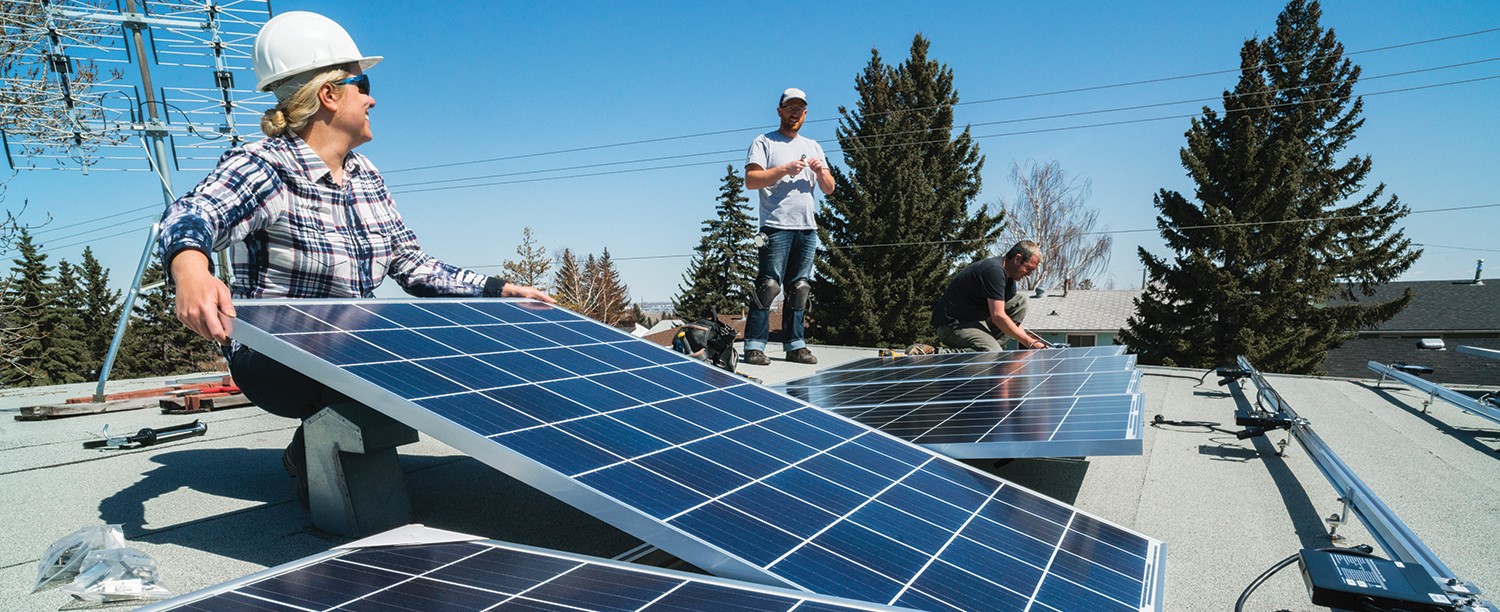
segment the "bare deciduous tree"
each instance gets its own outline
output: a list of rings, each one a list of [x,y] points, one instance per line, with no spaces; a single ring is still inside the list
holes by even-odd
[[[101,49],[113,45],[120,26],[107,21],[81,18],[42,3],[26,0],[0,0],[0,128],[6,131],[8,141],[20,154],[15,161],[35,164],[34,160],[61,154],[58,164],[70,162],[86,167],[96,164],[98,147],[121,144],[126,138],[109,119],[103,100],[106,93],[95,86],[120,79],[123,73],[119,68],[101,72],[95,61],[67,56],[69,49]],[[104,13],[102,1],[92,0],[68,8],[92,7]],[[62,43],[62,54],[53,53],[53,37]]]
[[[546,247],[537,244],[531,228],[526,226],[523,230],[523,242],[515,249],[521,259],[504,261],[503,266],[507,280],[520,285],[531,286],[542,291],[548,291],[547,277],[552,267],[552,260],[546,257]]]
[[[1036,241],[1044,253],[1038,270],[1021,282],[1022,288],[1078,288],[1086,282],[1090,287],[1101,283],[1095,278],[1107,270],[1112,239],[1107,233],[1093,231],[1100,211],[1086,206],[1091,193],[1091,180],[1077,178],[1069,179],[1056,160],[1045,164],[1028,159],[1025,166],[1012,162],[1011,178],[1017,193],[1012,201],[1001,201],[1006,224],[999,249],[1001,253],[1020,240],[1028,239]]]

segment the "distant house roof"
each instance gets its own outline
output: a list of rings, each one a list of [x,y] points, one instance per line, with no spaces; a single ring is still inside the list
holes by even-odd
[[[1028,310],[1023,324],[1027,329],[1038,332],[1114,332],[1126,326],[1127,320],[1135,311],[1134,301],[1143,291],[1139,289],[1124,290],[1071,290],[1065,294],[1061,291],[1054,291],[1039,298],[1030,295]]]
[[[1327,375],[1354,378],[1374,378],[1378,376],[1367,368],[1368,361],[1390,364],[1397,362],[1430,367],[1435,371],[1421,377],[1439,383],[1500,387],[1500,361],[1458,352],[1456,348],[1461,345],[1500,350],[1500,338],[1445,338],[1446,351],[1426,350],[1418,348],[1418,339],[1411,337],[1395,338],[1362,337],[1347,341],[1329,352],[1324,364]]]
[[[1473,284],[1469,281],[1409,281],[1389,283],[1377,289],[1373,296],[1358,298],[1362,302],[1381,302],[1397,298],[1407,289],[1411,289],[1415,295],[1412,301],[1405,309],[1390,320],[1366,330],[1366,332],[1403,333],[1473,331],[1500,332],[1500,280],[1492,280],[1481,285]]]

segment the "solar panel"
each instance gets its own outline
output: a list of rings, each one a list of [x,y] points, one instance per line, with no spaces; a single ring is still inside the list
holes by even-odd
[[[826,387],[846,385],[864,386],[871,383],[930,382],[1073,373],[1134,372],[1137,358],[1133,355],[1004,361],[989,360],[989,353],[968,353],[961,356],[970,358],[963,361],[952,360],[942,364],[905,364],[876,368],[822,371],[815,374],[775,385],[780,388],[803,387]]]
[[[224,611],[228,610],[307,611],[415,610],[425,612],[468,610],[522,610],[628,612],[676,612],[714,609],[726,612],[845,612],[859,610],[900,610],[891,607],[583,556],[490,540],[433,543],[334,550],[158,604],[142,611]]]
[[[258,300],[239,303],[233,336],[251,347],[504,472],[717,575],[924,610],[1043,609],[1143,610],[1160,608],[1164,544],[705,364],[558,308],[518,300]]]
[[[987,352],[970,352],[878,357],[873,357],[856,360],[822,370],[820,373],[843,370],[882,369],[905,367],[923,367],[948,364],[963,365],[982,362],[1001,362],[1115,356],[1124,354],[1125,347],[1118,345],[1107,346]]]
[[[884,366],[826,371],[778,386],[784,393],[929,449],[960,459],[1125,455],[1142,453],[1144,418],[1134,355],[1122,355],[1061,357],[1041,355],[1050,351],[1027,351],[1020,354],[972,353],[944,355],[942,364],[897,362]]]

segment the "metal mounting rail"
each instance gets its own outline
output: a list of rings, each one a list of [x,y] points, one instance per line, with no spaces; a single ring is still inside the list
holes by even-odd
[[[1423,407],[1431,403],[1432,398],[1441,398],[1465,411],[1500,424],[1500,407],[1492,403],[1490,398],[1474,398],[1455,391],[1402,370],[1393,365],[1381,364],[1375,361],[1368,361],[1367,368],[1382,375],[1381,382],[1388,378],[1392,378],[1429,394],[1429,398]]]
[[[1500,350],[1490,349],[1464,345],[1459,345],[1456,350],[1462,353],[1491,359],[1500,360]]]
[[[1257,390],[1257,400],[1265,405],[1266,410],[1286,415],[1292,422],[1289,432],[1308,453],[1314,464],[1324,475],[1380,546],[1392,560],[1421,564],[1456,601],[1471,600],[1481,592],[1477,586],[1460,579],[1437,556],[1358,476],[1318,435],[1307,420],[1299,416],[1295,412],[1243,355],[1237,358],[1238,366],[1250,373],[1250,378]]]

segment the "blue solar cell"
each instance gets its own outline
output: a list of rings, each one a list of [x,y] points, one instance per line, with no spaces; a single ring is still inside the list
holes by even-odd
[[[476,356],[476,359],[529,383],[533,383],[566,378],[574,375],[570,372],[538,358],[521,352],[508,352],[504,353],[489,354]]]
[[[629,457],[637,456],[662,450],[670,446],[668,442],[606,416],[591,417],[557,424],[558,428],[592,444],[620,456]]]
[[[709,460],[691,453],[684,449],[675,449],[636,459],[637,463],[667,478],[710,497],[715,497],[748,483],[749,479]]]
[[[620,372],[609,374],[603,374],[590,378],[595,382],[632,398],[636,404],[650,403],[675,398],[678,394],[662,386],[642,378],[631,372]]]
[[[339,611],[362,612],[387,612],[391,610],[420,610],[424,612],[471,612],[475,610],[485,610],[510,598],[509,594],[494,593],[419,577],[373,593],[367,596],[347,603],[340,607]]]
[[[644,406],[637,408],[611,413],[611,417],[644,431],[648,431],[674,445],[681,444],[707,436],[711,434],[709,430],[687,421],[671,415],[653,406]]]
[[[1124,532],[1113,526],[1092,517],[1080,514],[1076,516],[1069,529],[1111,546],[1137,559],[1145,558],[1149,547],[1149,542],[1138,536]],[[1121,556],[1110,556],[1114,561],[1107,564],[1119,571],[1127,573],[1126,569],[1130,564],[1130,560]],[[1079,549],[1074,551],[1083,554],[1083,550]]]
[[[720,612],[843,612],[854,610],[892,610],[885,606],[831,598],[787,589],[751,584],[487,541],[444,544],[421,544],[338,551],[253,575],[240,584],[222,585],[175,599],[152,609],[189,610],[262,610],[266,611],[401,610],[448,612],[462,610],[545,610],[561,612],[681,612],[709,610]],[[400,537],[422,539],[422,534],[405,527]]]
[[[754,484],[734,492],[723,498],[724,503],[768,524],[774,521],[778,528],[802,539],[811,538],[840,517],[809,502],[764,484]]]
[[[967,538],[959,538],[952,543],[944,556],[947,563],[962,567],[980,567],[993,568],[996,576],[1006,576],[1014,578],[1014,584],[1034,584],[1043,578],[1042,566],[1031,565],[993,548],[979,544]],[[942,596],[942,591],[936,591],[935,595]]]
[[[525,595],[530,598],[553,602],[588,610],[617,610],[628,612],[637,610],[684,581],[664,577],[641,574],[603,566],[586,565],[574,571],[564,574],[537,587]]]
[[[509,346],[494,339],[467,328],[457,327],[443,327],[419,330],[421,335],[449,347],[463,347],[462,353],[469,355],[511,350]]]
[[[715,436],[687,445],[685,449],[703,457],[711,457],[718,464],[750,479],[757,480],[785,467],[789,464],[724,436]]]
[[[723,541],[730,542],[739,555],[746,560],[759,566],[767,566],[788,550],[800,543],[802,539],[721,503],[714,502],[672,520],[670,524],[682,529],[689,534],[711,541]]]
[[[736,429],[725,433],[722,437],[732,440],[757,451],[771,456],[786,464],[797,463],[815,454],[817,450],[774,432],[758,424]]]
[[[962,569],[943,561],[937,561],[912,584],[912,589],[960,610],[1024,610],[1030,593],[1023,594],[988,580],[973,580],[967,577]],[[917,603],[917,598],[903,598],[897,601],[898,605]],[[1093,610],[1082,606],[1074,610]]]
[[[873,570],[862,564],[850,563],[829,550],[809,545],[797,549],[783,559],[771,565],[778,575],[788,578],[817,592],[843,592],[858,593],[869,600],[881,602],[889,601],[902,589],[902,584]]]
[[[1087,584],[1091,590],[1116,600],[1134,600],[1138,598],[1142,588],[1141,580],[1121,574],[1110,569],[1091,562],[1065,550],[1054,557],[1048,571],[1052,574],[1079,584]]]
[[[381,303],[372,305],[364,309],[390,322],[389,327],[413,328],[438,327],[452,325],[452,322],[441,317],[412,303]]]
[[[1042,583],[1036,598],[1039,603],[1044,603],[1060,610],[1086,610],[1104,612],[1127,612],[1139,610],[1139,604],[1129,605],[1107,597],[1097,592],[1050,574]]]
[[[482,395],[541,421],[549,423],[597,414],[593,409],[538,386],[516,386],[486,391]]]
[[[411,365],[402,363],[380,363],[367,365],[352,366],[348,368],[349,372],[366,379],[404,399],[415,399],[460,392],[467,390],[463,385],[448,379],[436,376],[418,377],[409,377]]]
[[[492,325],[490,326],[480,326],[469,328],[479,333],[500,342],[505,345],[514,349],[525,350],[553,347],[558,345],[527,330],[529,326],[503,325]]]
[[[501,403],[492,401],[486,404],[478,404],[469,396],[447,396],[418,400],[416,404],[438,415],[469,428],[477,434],[484,437],[495,435],[541,424],[539,420],[519,412]]]
[[[421,574],[441,567],[475,554],[473,545],[455,543],[416,547],[406,547],[359,549],[341,557],[341,560],[411,574]]]
[[[343,564],[339,566],[319,565],[302,572],[274,577],[264,582],[246,587],[243,592],[250,595],[270,597],[277,601],[306,608],[327,609],[369,594],[386,586],[402,575],[385,570]]]
[[[706,429],[717,432],[726,430],[744,425],[745,421],[693,398],[682,398],[663,402],[659,402],[653,405],[662,411],[686,421],[697,424]]]
[[[650,516],[663,520],[708,501],[708,497],[633,463],[622,463],[579,477],[580,482],[616,499],[630,499],[635,507]]]
[[[620,370],[642,368],[654,365],[650,361],[611,345],[587,345],[576,347],[573,350],[600,361]]]
[[[868,496],[812,473],[803,468],[793,468],[776,474],[765,480],[766,484],[831,514],[842,516],[853,510],[866,500]]]
[[[581,473],[619,462],[622,458],[553,427],[548,426],[525,430],[503,435],[505,443],[525,455],[539,458],[542,463],[562,474],[568,475]]]
[[[718,612],[784,612],[790,610],[800,602],[791,598],[725,588],[712,585],[690,583],[685,584],[652,603],[649,609],[655,612],[701,612],[705,610],[714,610]],[[810,612],[807,604],[796,608],[800,612]],[[842,606],[829,610],[844,610]]]
[[[1110,576],[1095,587],[1117,595],[1131,585],[1116,578],[1159,573],[1161,544],[1076,513],[1070,508],[730,374],[548,306],[500,299],[404,302],[400,308],[376,308],[391,317],[380,318],[361,306],[386,303],[354,301],[341,306],[313,303],[325,320],[351,323],[341,329],[381,342],[381,349],[340,333],[287,333],[250,327],[252,321],[283,321],[294,329],[314,329],[298,316],[243,316],[235,327],[235,338],[399,419],[419,416],[419,407],[445,419],[418,418],[436,439],[474,449],[477,457],[646,539],[662,537],[662,546],[693,563],[732,575],[884,602],[902,596],[940,608],[991,597],[990,604],[1009,601],[991,591],[1018,593],[1023,606],[1045,578],[1036,578],[1055,554],[1082,555],[1065,569],[1071,575]],[[975,392],[991,399],[1026,396],[1054,378],[1102,375],[1096,372],[988,379],[930,388],[910,377],[935,375],[931,369],[905,372],[910,382],[859,398],[946,400]],[[1044,419],[1010,416],[1015,406],[992,402],[965,414],[972,397],[952,402],[946,413],[887,412],[914,430],[931,421],[979,428],[982,418],[1006,418],[1012,430],[1036,436],[1058,428]],[[1003,366],[1010,372],[1076,369],[1080,366],[1040,361]],[[1110,421],[1086,406],[1070,435]],[[244,304],[241,311],[301,309],[294,302]],[[951,361],[944,374],[973,375],[976,364]],[[1155,584],[1140,584],[1139,601],[1155,601]],[[419,399],[415,404],[394,399],[385,387]],[[1068,524],[1079,528],[1058,552]],[[312,350],[294,351],[279,338]]]
[[[848,519],[929,556],[938,554],[958,530],[961,524],[948,524],[929,522],[930,516],[916,517],[879,501],[864,505]],[[892,492],[906,489],[903,487],[894,487],[876,500],[890,499],[900,504],[900,493],[893,496]],[[935,519],[942,520],[942,516]]]
[[[641,401],[606,387],[593,379],[583,378],[576,378],[549,382],[540,384],[541,387],[579,404],[586,406],[596,411],[604,412],[642,405]]]
[[[376,347],[345,332],[327,333],[295,334],[282,336],[281,339],[291,345],[315,355],[327,355],[334,365],[344,365],[388,361],[396,358],[394,354]]]
[[[503,370],[493,367],[471,356],[454,357],[433,359],[421,361],[418,365],[450,380],[462,383],[470,389],[482,389],[521,384],[525,381]]]
[[[895,582],[899,582],[918,573],[931,557],[916,549],[902,548],[904,545],[879,533],[848,521],[833,524],[811,541],[814,545],[848,559],[860,559],[863,566]],[[794,552],[785,563],[797,563],[801,558]],[[894,595],[887,595],[880,600],[888,600]]]

